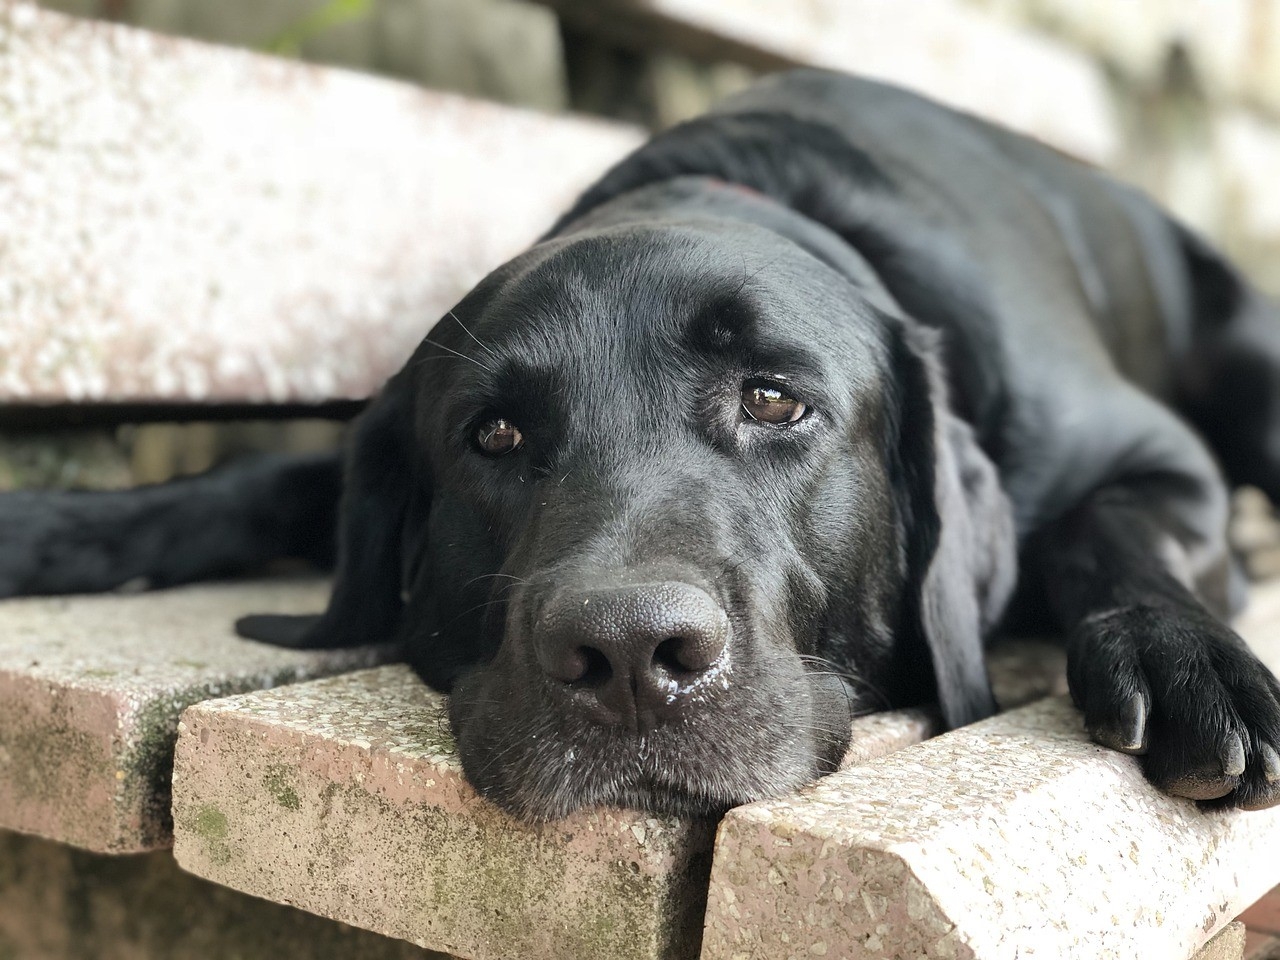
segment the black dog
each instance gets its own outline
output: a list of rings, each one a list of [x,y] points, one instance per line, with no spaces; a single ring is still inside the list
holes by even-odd
[[[807,70],[771,78],[707,116],[659,136],[610,171],[536,247],[492,273],[443,320],[357,423],[343,479],[333,459],[266,460],[188,481],[116,495],[20,494],[4,499],[0,593],[103,589],[140,575],[159,585],[243,570],[277,555],[329,558],[337,493],[342,486],[335,589],[321,618],[247,617],[245,635],[303,648],[399,640],[427,683],[452,693],[452,718],[466,772],[484,794],[523,817],[548,818],[597,802],[699,813],[782,792],[827,771],[846,746],[850,713],[936,700],[952,726],[992,713],[982,640],[1001,616],[1020,568],[1021,594],[1068,636],[1071,690],[1098,742],[1143,756],[1148,777],[1171,793],[1253,809],[1280,803],[1280,686],[1223,621],[1239,593],[1224,538],[1228,480],[1280,495],[1280,324],[1265,301],[1217,254],[1136,192],[1030,141],[892,87]]]

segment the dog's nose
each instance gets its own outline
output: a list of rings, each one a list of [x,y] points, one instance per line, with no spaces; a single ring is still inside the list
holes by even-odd
[[[722,663],[730,628],[724,610],[705,590],[678,581],[562,594],[542,612],[533,640],[540,666],[560,689],[574,697],[602,722],[633,724],[642,729],[676,717],[686,709],[711,670]]]

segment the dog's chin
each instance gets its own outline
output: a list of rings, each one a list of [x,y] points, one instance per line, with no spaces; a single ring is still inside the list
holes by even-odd
[[[804,769],[756,771],[745,769],[732,771],[732,776],[721,775],[706,777],[683,769],[669,769],[661,779],[638,771],[610,777],[593,776],[579,780],[564,778],[554,783],[510,778],[482,780],[477,786],[481,795],[519,820],[533,824],[558,821],[590,808],[623,808],[658,817],[717,819],[730,809],[743,804],[779,796],[798,788],[819,776],[815,762],[809,762]]]
[[[847,747],[852,701],[845,686],[827,676],[810,676],[810,715],[805,722],[787,722],[776,715],[768,726],[732,722],[730,717],[707,717],[703,723],[659,728],[642,736],[629,731],[563,722],[517,722],[492,714],[498,701],[483,695],[473,700],[467,682],[454,689],[450,715],[465,775],[482,796],[518,819],[534,824],[562,819],[589,807],[621,807],[661,816],[717,818],[734,806],[784,795],[834,770]],[[820,740],[811,739],[817,729],[824,732]]]

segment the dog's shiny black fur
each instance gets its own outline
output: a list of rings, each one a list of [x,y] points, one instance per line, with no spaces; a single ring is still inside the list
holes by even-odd
[[[982,644],[1005,610],[1016,578],[1067,639],[1071,690],[1098,742],[1141,755],[1150,779],[1173,794],[1251,808],[1280,803],[1280,687],[1223,620],[1241,596],[1225,541],[1228,484],[1251,483],[1280,496],[1280,320],[1226,261],[1137,192],[1028,140],[888,86],[812,70],[771,77],[705,117],[663,133],[610,171],[538,245],[492,273],[442,320],[357,423],[344,470],[336,579],[328,611],[315,618],[246,617],[244,634],[291,646],[332,647],[397,638],[425,681],[452,694],[452,718],[466,772],[485,795],[521,816],[540,820],[600,802],[704,813],[789,789],[831,768],[845,746],[851,713],[936,700],[952,726],[993,712]],[[167,583],[246,569],[273,555],[325,556],[338,487],[337,462],[271,461],[112,498],[24,493],[0,500],[7,544],[0,558],[0,593],[103,590],[136,575]],[[674,590],[712,602],[728,624],[714,666],[650,709],[639,693],[606,710],[598,692],[554,677],[546,651],[592,598],[655,597]],[[781,384],[809,413],[781,428],[743,417],[743,384]],[[525,444],[504,457],[485,457],[475,445],[476,428],[499,417],[519,425]]]

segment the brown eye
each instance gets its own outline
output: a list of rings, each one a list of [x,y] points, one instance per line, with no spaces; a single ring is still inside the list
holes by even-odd
[[[808,410],[805,404],[787,395],[777,385],[745,385],[741,394],[743,410],[753,420],[780,425],[794,423],[804,417]]]
[[[521,431],[510,421],[504,418],[496,418],[486,422],[477,429],[475,436],[476,444],[485,455],[497,457],[509,453],[521,446],[523,439]]]

